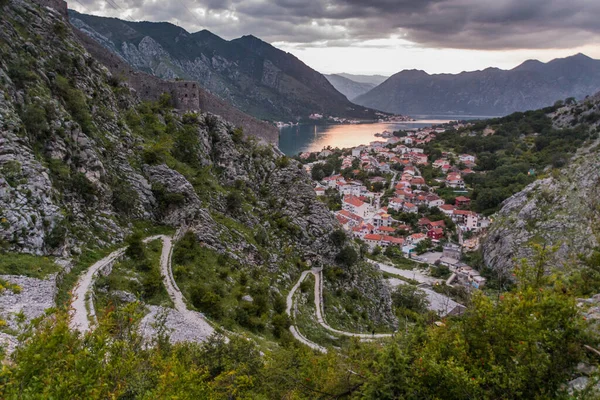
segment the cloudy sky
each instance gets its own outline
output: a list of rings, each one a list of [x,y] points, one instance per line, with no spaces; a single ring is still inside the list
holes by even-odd
[[[600,58],[600,1],[593,0],[171,0],[69,0],[69,7],[79,11],[97,15],[118,17],[123,19],[173,22],[191,32],[206,29],[227,39],[252,34],[294,54],[312,67],[324,73],[346,72],[360,74],[392,74],[403,69],[422,69],[430,73],[452,72],[481,69],[488,67],[512,68],[525,60],[534,58],[545,61],[582,52],[594,58]]]

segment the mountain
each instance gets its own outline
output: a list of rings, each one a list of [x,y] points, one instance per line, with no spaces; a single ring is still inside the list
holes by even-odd
[[[353,104],[334,88],[324,76],[310,68],[290,53],[284,52],[253,36],[245,36],[229,42],[206,30],[192,33],[169,23],[133,22],[87,15],[69,11],[72,24],[137,69],[165,79],[182,79],[198,81],[204,88],[240,109],[260,119],[288,121],[306,117],[314,113],[362,119],[375,119],[374,112]]]
[[[324,75],[328,80],[338,91],[346,96],[350,100],[351,100],[373,89],[376,85],[372,83],[365,83],[357,82],[339,75],[334,74],[332,75]]]
[[[600,139],[596,133],[589,142],[583,143],[579,140],[570,140],[566,136],[563,143],[555,145],[559,149],[575,145],[580,146],[579,150],[568,162],[566,167],[559,169],[564,162],[559,160],[559,164],[538,173],[543,175],[543,179],[537,180],[503,202],[500,211],[494,215],[494,222],[482,245],[482,253],[485,264],[500,276],[509,277],[518,261],[524,259],[535,262],[535,245],[543,246],[551,250],[547,256],[546,265],[562,269],[575,265],[581,268],[581,257],[589,257],[600,245],[600,168]],[[564,130],[596,132],[600,125],[600,93],[586,99],[580,103],[565,105],[548,114],[555,128]],[[544,139],[540,138],[535,140],[537,146],[544,146]]]
[[[582,54],[577,55],[544,63],[533,60],[527,61],[511,70],[503,70],[496,68],[489,68],[481,71],[465,72],[458,74],[438,74],[430,75],[423,71],[407,70],[399,72],[371,91],[354,99],[359,104],[388,112],[418,115],[436,114],[465,115],[505,115],[518,111],[543,108],[558,100],[573,97],[581,99],[600,90],[600,61],[592,59]]]
[[[363,258],[365,250],[348,237],[325,204],[317,198],[310,178],[299,163],[281,154],[275,146],[212,113],[198,110],[200,92],[191,81],[171,82],[123,69],[115,55],[90,46],[69,24],[66,3],[60,0],[7,0],[0,2],[0,323],[1,399],[312,399],[316,398],[363,399],[427,398],[432,399],[566,398],[566,391],[596,384],[591,352],[598,342],[589,319],[598,319],[598,295],[578,302],[576,288],[558,275],[537,274],[511,291],[480,293],[475,288],[467,312],[442,318],[425,308],[425,298],[411,280],[409,272],[392,296],[381,271]],[[594,105],[555,115],[556,124],[598,121]],[[433,289],[459,297],[468,296],[468,291],[436,284]],[[512,149],[512,154],[527,152],[527,146]],[[415,264],[399,258],[398,267]]]
[[[20,325],[12,310],[24,310],[27,322],[48,307],[69,305],[69,295],[80,273],[116,248],[125,246],[124,239],[131,235],[144,265],[132,266],[131,254],[125,257],[108,276],[90,289],[97,305],[101,298],[120,307],[133,301],[141,301],[142,315],[156,309],[169,315],[168,329],[188,339],[193,328],[179,322],[186,315],[173,309],[150,245],[145,251],[139,237],[151,237],[157,233],[182,233],[173,242],[176,266],[173,273],[187,299],[213,319],[227,325],[270,336],[278,319],[287,333],[284,295],[309,265],[338,271],[324,277],[323,285],[343,304],[353,302],[354,308],[336,312],[336,324],[364,330],[373,325],[392,328],[396,320],[391,311],[389,292],[376,269],[357,259],[357,251],[345,236],[332,241],[331,234],[341,227],[325,205],[316,198],[311,179],[298,163],[284,156],[276,146],[217,115],[190,107],[183,109],[172,105],[195,94],[189,82],[168,82],[143,74],[112,74],[116,58],[89,47],[67,21],[66,5],[63,14],[42,5],[65,4],[58,1],[39,0],[41,4],[20,0],[1,5],[3,17],[0,21],[0,256],[0,318],[15,333]],[[18,298],[4,297],[5,279],[23,285]],[[181,86],[185,97],[174,99],[161,89]],[[339,262],[342,250],[354,256],[353,261]],[[154,99],[144,99],[146,90],[161,94]],[[0,340],[4,344],[8,330],[1,331]],[[161,29],[172,30],[172,25],[158,24]],[[211,293],[209,302],[202,294]]]
[[[349,79],[355,82],[362,83],[366,83],[371,84],[375,86],[379,85],[385,81],[389,78],[389,76],[377,75],[358,75],[346,73],[339,73],[338,75],[344,78]]]

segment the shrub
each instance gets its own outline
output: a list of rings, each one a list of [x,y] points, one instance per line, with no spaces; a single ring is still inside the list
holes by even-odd
[[[210,316],[218,319],[222,317],[224,313],[221,296],[206,288],[201,283],[191,288],[190,293],[190,300],[195,307]]]
[[[152,184],[152,191],[157,200],[158,204],[159,212],[163,213],[168,210],[169,207],[174,206],[182,205],[185,201],[185,196],[181,193],[176,193],[168,192],[164,185],[159,183]]]
[[[229,213],[233,214],[237,214],[241,209],[243,203],[243,199],[240,193],[236,191],[233,191],[228,194],[226,198],[226,208]]]
[[[137,202],[139,198],[138,194],[129,184],[124,181],[116,178],[113,182],[112,204],[116,211],[124,215],[129,215],[135,208]]]
[[[358,255],[352,246],[346,246],[336,255],[336,262],[342,265],[349,267],[355,264],[358,260]]]
[[[421,313],[426,313],[428,304],[425,293],[416,287],[411,285],[401,285],[391,294],[393,305],[399,308],[407,309],[414,312]]]
[[[280,338],[283,334],[291,325],[290,317],[286,314],[281,313],[276,315],[272,319],[273,333],[276,338]]]
[[[244,135],[243,128],[241,127],[237,127],[231,132],[232,134],[232,138],[235,143],[240,143],[243,141]]]
[[[343,230],[337,229],[331,233],[330,238],[335,247],[340,247],[345,243],[346,239],[346,234]]]
[[[19,62],[10,65],[8,69],[8,74],[11,79],[16,86],[22,89],[26,84],[34,82],[38,79],[38,75],[32,71],[36,69],[34,68],[25,61],[21,59]]]
[[[26,107],[21,116],[24,125],[26,130],[32,137],[37,139],[41,139],[46,137],[48,133],[48,127],[46,110],[40,106],[36,104],[31,104]]]
[[[276,166],[279,168],[287,168],[290,164],[290,158],[286,156],[282,156],[276,160]]]
[[[145,259],[146,255],[144,245],[142,239],[142,234],[136,233],[126,238],[125,242],[128,246],[125,252],[125,255],[135,261],[140,261]]]
[[[92,201],[94,198],[97,192],[95,185],[81,172],[77,172],[72,174],[70,184],[72,190],[80,196],[87,202]]]
[[[60,75],[56,77],[55,84],[56,91],[63,100],[67,109],[76,122],[78,122],[84,133],[88,134],[93,132],[94,126],[88,108],[86,96],[78,89],[72,86],[70,82],[64,77]]]
[[[7,162],[1,167],[0,171],[9,185],[12,187],[15,187],[20,184],[20,182],[22,175],[22,168],[20,163],[16,161],[12,160]]]

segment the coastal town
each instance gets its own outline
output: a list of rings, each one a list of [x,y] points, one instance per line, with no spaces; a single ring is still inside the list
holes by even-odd
[[[297,157],[314,180],[314,190],[318,197],[327,204],[347,234],[355,239],[369,256],[384,254],[390,259],[406,258],[447,272],[439,276],[448,277],[447,284],[454,282],[468,287],[483,288],[487,280],[461,260],[463,255],[478,250],[481,237],[492,223],[491,219],[472,210],[470,195],[472,191],[466,183],[464,177],[476,173],[477,157],[470,154],[455,154],[451,150],[428,154],[425,150],[427,144],[436,140],[436,135],[447,130],[443,125],[426,128],[405,131],[376,133],[376,139],[368,144],[346,149],[326,148],[318,152],[303,152]],[[462,128],[463,124],[457,124],[453,128]]]

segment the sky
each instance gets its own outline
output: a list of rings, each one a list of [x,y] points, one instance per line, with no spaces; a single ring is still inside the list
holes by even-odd
[[[251,34],[295,55],[311,67],[323,73],[383,74],[390,75],[405,69],[420,69],[430,73],[455,73],[493,67],[509,69],[530,58],[545,61],[580,53],[600,60],[600,0],[279,0],[69,0],[69,7],[81,12],[130,20],[169,21],[191,32],[207,29],[227,40]]]

